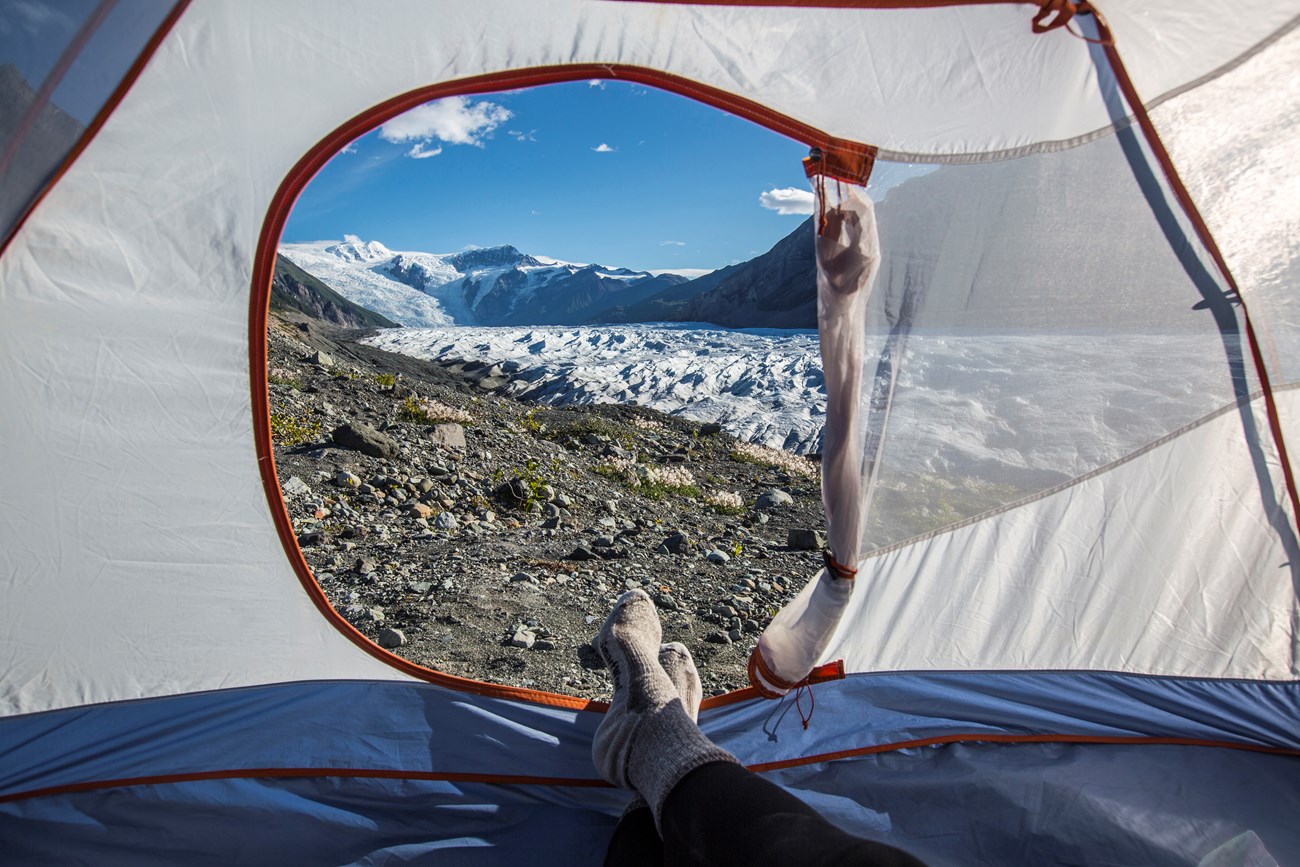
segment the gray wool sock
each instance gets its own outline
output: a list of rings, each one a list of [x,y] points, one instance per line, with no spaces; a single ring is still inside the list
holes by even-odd
[[[662,632],[655,606],[643,590],[631,590],[621,596],[597,636],[597,648],[612,674],[615,688],[610,707],[596,733],[593,744],[593,761],[601,776],[613,784],[637,791],[651,806],[657,828],[665,799],[679,780],[696,767],[716,761],[736,761],[734,757],[706,739],[693,720],[698,704],[690,712],[659,660]]]
[[[693,722],[697,720],[699,707],[702,700],[702,686],[697,669],[688,648],[679,641],[660,645],[658,656],[659,663],[671,681],[678,696],[682,700],[683,706]],[[639,793],[635,793],[624,812],[624,816],[636,810],[648,807],[646,800]]]

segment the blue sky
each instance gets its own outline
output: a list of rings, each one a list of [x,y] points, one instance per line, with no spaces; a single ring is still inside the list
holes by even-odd
[[[350,235],[381,242],[392,249],[441,253],[510,243],[526,253],[645,270],[710,270],[763,253],[810,214],[811,197],[801,164],[807,147],[750,122],[674,94],[627,82],[591,81],[445,100],[417,108],[360,138],[331,161],[305,189],[285,226],[285,243],[337,239]]]
[[[808,189],[800,163],[806,146],[708,106],[646,86],[610,81],[561,84],[466,99],[455,98],[418,109],[361,138],[327,165],[299,198],[282,237],[287,242],[340,238],[348,233],[398,249],[442,252],[509,243],[528,253],[640,269],[711,269],[761,253],[797,226],[804,216],[777,213],[760,205],[760,195],[772,189]]]

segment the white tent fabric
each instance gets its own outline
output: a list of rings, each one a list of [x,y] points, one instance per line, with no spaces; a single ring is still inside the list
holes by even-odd
[[[618,812],[611,792],[581,790],[594,773],[584,758],[596,716],[576,701],[524,702],[424,684],[343,636],[303,590],[267,499],[254,433],[251,361],[266,311],[250,308],[256,264],[273,254],[286,177],[332,133],[356,135],[385,118],[377,107],[400,95],[452,94],[475,75],[474,91],[602,74],[690,88],[691,94],[798,134],[872,145],[885,157],[942,163],[984,163],[1085,148],[1114,134],[1116,83],[1093,46],[1061,29],[1031,33],[1032,2],[875,9],[622,2],[487,0],[472,4],[393,0],[365,8],[335,0],[192,0],[104,125],[31,213],[0,255],[0,479],[0,832],[39,850],[103,827],[141,827],[134,810],[174,808],[193,825],[247,799],[318,819],[332,796],[356,806],[417,791],[448,811],[446,845],[496,837],[464,816],[508,803],[527,832],[581,835],[593,811]],[[972,520],[866,554],[851,603],[824,657],[864,674],[821,686],[824,728],[790,734],[772,708],[737,697],[704,714],[705,730],[736,753],[835,806],[869,767],[905,763],[898,746],[1037,737],[1093,744],[1150,740],[1190,750],[1228,744],[1262,752],[1235,770],[1253,813],[1214,826],[1244,835],[1258,816],[1286,844],[1287,775],[1294,767],[1300,624],[1292,515],[1263,406],[1235,405],[1072,482]],[[1294,383],[1296,244],[1296,2],[1112,2],[1103,8],[1133,81],[1155,118],[1260,318],[1279,385]],[[1031,817],[1041,793],[982,746],[941,758],[986,787],[963,791],[976,818],[950,835],[927,823],[892,828],[884,795],[876,813],[840,803],[849,825],[929,846],[938,863],[958,863],[980,831],[985,791],[1004,792]],[[1169,833],[1153,825],[1108,839],[1121,863],[1193,863],[1226,841]],[[1089,822],[1128,820],[1120,798],[1066,824],[1076,839],[1094,839]],[[1084,749],[1069,753],[1081,780],[1107,780],[1108,760]],[[98,797],[96,791],[175,783],[157,802]],[[1147,749],[1132,765],[1174,774],[1178,755]],[[1287,430],[1296,430],[1298,392],[1277,390]],[[993,862],[1012,863],[1026,851],[1009,842],[988,847]],[[524,796],[497,778],[526,774],[539,787]],[[1162,815],[1150,794],[1136,793],[1142,815]],[[298,770],[333,782],[273,782]],[[1073,691],[1089,698],[1058,709],[1053,698]],[[349,736],[366,723],[384,726],[374,739]],[[1198,805],[1220,794],[1198,776]],[[337,779],[365,778],[364,797]],[[1258,385],[1247,371],[1229,384]]]
[[[1289,680],[1300,674],[1300,614],[1289,552],[1273,527],[1290,519],[1279,502],[1267,508],[1259,496],[1258,460],[1241,438],[1241,421],[1234,407],[1137,455],[1040,498],[920,541],[874,552],[862,565],[857,588],[824,659],[844,659],[847,670],[1073,669],[1170,675]],[[1293,390],[1280,396],[1290,412],[1300,407],[1300,395]],[[1272,473],[1280,489],[1281,475],[1273,462]]]
[[[120,107],[18,235],[0,265],[0,302],[5,304],[3,393],[27,409],[1,421],[10,450],[5,531],[7,572],[15,578],[0,625],[7,634],[25,634],[20,624],[57,616],[62,628],[6,646],[4,707],[19,711],[317,675],[401,677],[332,634],[297,587],[263,503],[249,432],[245,303],[258,232],[275,190],[297,159],[339,122],[417,84],[533,66],[587,62],[642,66],[688,77],[756,101],[837,135],[897,150],[935,155],[997,152],[1085,135],[1108,124],[1086,44],[1061,31],[1032,35],[1025,5],[870,12],[861,26],[842,26],[848,10],[742,9],[592,2],[474,6],[392,3],[380,14],[356,17],[337,3],[193,3]],[[1264,39],[1284,15],[1279,4],[1261,4],[1251,15],[1235,6],[1231,37],[1206,22],[1227,20],[1220,3],[1190,16],[1181,4],[1111,12],[1118,40],[1134,31],[1132,64],[1138,84],[1158,93],[1176,90]],[[850,76],[834,62],[795,77],[782,72],[797,53],[881,58]],[[953,87],[936,86],[948,67],[918,63],[917,49],[939,53],[963,71]],[[144,641],[160,651],[147,671],[124,664]],[[348,20],[348,27],[301,40],[303,28],[325,20]],[[240,633],[269,636],[275,652],[243,640]],[[901,38],[903,27],[928,33],[919,43]],[[1141,39],[1141,28],[1159,29],[1160,39]]]

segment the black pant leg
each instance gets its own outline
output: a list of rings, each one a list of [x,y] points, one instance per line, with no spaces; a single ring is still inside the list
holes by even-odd
[[[654,823],[652,812],[648,806],[624,814],[617,826],[606,853],[603,867],[664,867],[664,846]]]
[[[773,864],[782,867],[926,867],[921,861],[897,848],[851,835],[831,824],[811,807],[774,784],[734,763],[718,762],[701,766],[685,776],[666,798],[661,817],[664,863],[671,867]]]

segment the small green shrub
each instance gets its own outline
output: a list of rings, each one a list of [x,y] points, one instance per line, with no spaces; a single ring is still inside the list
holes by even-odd
[[[270,417],[272,437],[275,443],[282,447],[293,447],[304,443],[316,441],[320,437],[321,429],[320,421],[311,419],[305,416],[295,416],[285,413],[271,413]]]

